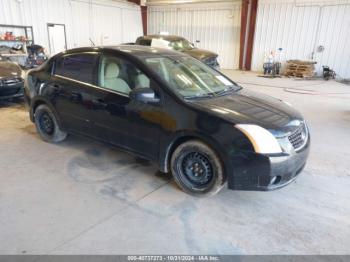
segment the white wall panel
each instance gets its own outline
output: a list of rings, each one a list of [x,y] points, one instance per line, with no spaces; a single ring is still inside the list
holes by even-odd
[[[320,70],[322,65],[327,65],[334,69],[339,76],[343,78],[350,78],[350,50],[349,46],[350,40],[350,3],[345,6],[333,6],[325,7],[321,13],[322,20],[321,18],[320,32],[317,43],[325,47],[324,52],[315,54],[315,60],[319,62],[319,68]]]
[[[9,24],[33,26],[35,42],[48,48],[48,40],[47,23],[65,24],[67,37],[67,47],[69,48],[92,45],[89,40],[90,37],[96,45],[114,45],[126,42],[135,41],[136,37],[143,34],[142,27],[140,7],[126,2],[105,0],[38,0],[24,0],[20,1],[14,0],[0,0],[0,24]]]
[[[90,5],[87,3],[75,1],[70,1],[70,9],[67,11],[73,16],[68,20],[71,24],[71,30],[69,30],[69,35],[70,37],[68,42],[68,46],[76,47],[83,46],[91,46],[90,38],[97,46],[99,44],[94,41],[98,40],[93,36],[92,25],[89,20],[90,18],[92,21],[92,13],[90,9]]]
[[[289,0],[261,0],[259,2],[253,53],[252,70],[258,71],[262,71],[262,66],[268,54],[272,51],[276,52],[276,58],[283,62],[290,59],[296,59],[313,60],[317,62],[317,73],[321,75],[322,69],[322,65],[327,65],[334,69],[341,78],[350,78],[350,49],[345,47],[350,40],[350,1],[346,0],[299,0],[295,1]],[[324,52],[317,52],[317,46],[324,46]],[[279,48],[283,48],[281,52],[277,51]]]
[[[93,15],[92,34],[94,38],[97,43],[94,44],[99,45],[112,45],[116,39],[120,39],[119,42],[124,42],[123,37],[123,19],[122,15],[123,11],[119,8],[106,8],[103,6],[93,5]],[[108,24],[110,26],[104,26]],[[113,30],[110,29],[113,28]]]
[[[222,68],[233,69],[238,68],[239,58],[240,32],[240,25],[241,1],[231,1],[231,3],[216,3],[215,5],[210,3],[202,4],[191,4],[159,6],[149,6],[148,13],[148,34],[157,34],[164,31],[176,35],[182,36],[193,42],[200,41],[196,46],[219,53],[219,62]]]
[[[135,42],[137,38],[138,37],[143,35],[143,30],[142,23],[141,12],[138,8],[135,14],[135,10],[129,9],[122,9],[122,18],[123,38],[123,42]]]

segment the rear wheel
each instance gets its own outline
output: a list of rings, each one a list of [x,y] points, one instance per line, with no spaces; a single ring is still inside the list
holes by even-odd
[[[213,195],[220,191],[220,190],[224,185],[225,181],[224,179],[223,168],[220,160],[216,153],[208,146],[202,142],[197,140],[193,140],[186,142],[177,147],[172,156],[171,161],[171,168],[173,176],[176,182],[182,190],[189,194],[197,196],[204,196]]]
[[[67,134],[67,133],[61,130],[58,125],[56,117],[48,106],[43,104],[43,105],[38,106],[35,112],[34,116],[36,128],[40,136],[44,141],[54,143],[62,141],[66,138]]]

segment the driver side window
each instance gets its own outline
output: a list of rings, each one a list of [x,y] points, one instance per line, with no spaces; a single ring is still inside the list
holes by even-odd
[[[110,90],[120,93],[128,95],[132,89],[139,88],[150,88],[150,79],[139,69],[133,64],[125,59],[110,55],[102,55],[100,61],[98,77],[98,86]]]

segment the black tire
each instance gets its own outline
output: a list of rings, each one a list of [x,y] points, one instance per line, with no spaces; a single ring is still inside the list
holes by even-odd
[[[221,190],[225,183],[223,167],[219,157],[211,148],[204,143],[198,140],[190,140],[178,146],[173,153],[171,159],[171,170],[174,178],[178,186],[185,192],[191,195],[198,196],[207,196],[214,195]]]
[[[47,105],[43,104],[36,108],[34,115],[34,117],[36,128],[40,136],[44,141],[52,143],[56,143],[62,141],[66,138],[67,134],[67,133],[61,130],[58,124],[57,120],[55,116]]]

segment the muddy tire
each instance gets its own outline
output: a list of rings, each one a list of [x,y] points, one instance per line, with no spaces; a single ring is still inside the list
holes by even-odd
[[[59,126],[56,118],[48,106],[43,104],[43,105],[38,106],[35,111],[34,116],[34,117],[36,128],[40,136],[44,141],[52,143],[56,143],[62,141],[66,138],[67,134],[67,133],[61,130]]]

